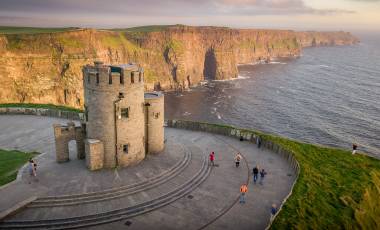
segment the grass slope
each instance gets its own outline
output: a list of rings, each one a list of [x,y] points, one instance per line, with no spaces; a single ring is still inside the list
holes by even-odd
[[[380,224],[379,208],[380,200],[380,161],[374,158],[367,156],[358,154],[353,156],[350,151],[318,146],[294,141],[279,137],[268,135],[263,135],[264,139],[269,139],[283,147],[294,154],[301,167],[301,172],[298,181],[294,188],[293,193],[286,203],[273,224],[271,229],[380,229]]]
[[[29,158],[33,157],[38,154],[36,153],[26,153],[18,151],[13,150],[15,151],[1,150],[0,148],[0,186],[8,183],[16,179],[19,168],[25,164],[29,159]]]
[[[84,111],[75,108],[64,106],[49,104],[41,104],[23,103],[2,103],[4,104],[0,104],[0,108],[5,108],[9,107],[14,108],[18,107],[21,108],[38,108],[55,109],[65,111],[78,112],[82,112]]]
[[[53,28],[49,28],[29,27],[14,27],[4,26],[0,26],[0,34],[30,34],[47,33],[64,32],[64,31],[75,30],[79,28],[71,27]]]

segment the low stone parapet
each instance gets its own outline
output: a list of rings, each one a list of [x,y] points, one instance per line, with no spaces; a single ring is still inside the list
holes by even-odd
[[[71,120],[83,120],[84,118],[84,113],[80,113],[73,111],[68,111],[56,109],[44,108],[33,108],[13,107],[3,107],[5,108],[0,108],[0,114],[13,115],[28,115],[43,116],[54,117]]]

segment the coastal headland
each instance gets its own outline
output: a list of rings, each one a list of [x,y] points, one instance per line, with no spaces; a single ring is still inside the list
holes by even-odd
[[[69,106],[77,108],[83,108],[83,95],[81,67],[96,60],[101,60],[108,64],[133,62],[141,64],[145,72],[145,89],[150,90],[181,90],[195,85],[204,80],[222,80],[236,78],[238,74],[237,65],[268,61],[281,57],[299,57],[303,47],[337,45],[351,45],[360,41],[348,32],[298,32],[287,30],[237,29],[222,27],[195,27],[180,25],[171,26],[152,26],[124,29],[104,30],[71,28],[48,30],[29,29],[16,30],[0,28],[0,76],[2,80],[0,87],[0,103],[50,103]]]

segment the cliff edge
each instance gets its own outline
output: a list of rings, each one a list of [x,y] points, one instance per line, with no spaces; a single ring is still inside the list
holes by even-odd
[[[358,39],[346,32],[298,32],[287,30],[232,29],[221,27],[194,27],[179,25],[173,26],[145,27],[111,30],[77,29],[68,31],[52,33],[20,34],[6,34],[0,35],[0,77],[2,81],[0,85],[0,103],[17,102],[62,104],[79,108],[83,107],[83,92],[81,67],[96,60],[101,60],[109,64],[134,62],[140,64],[145,70],[146,90],[180,90],[196,84],[205,79],[218,80],[236,78],[238,73],[237,65],[269,60],[278,57],[295,57],[299,56],[303,47],[334,45],[349,45],[357,43]]]

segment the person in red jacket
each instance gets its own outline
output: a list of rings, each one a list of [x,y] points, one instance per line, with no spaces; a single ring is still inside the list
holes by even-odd
[[[210,164],[211,162],[212,166],[214,166],[215,154],[214,152],[211,152],[209,156]]]

